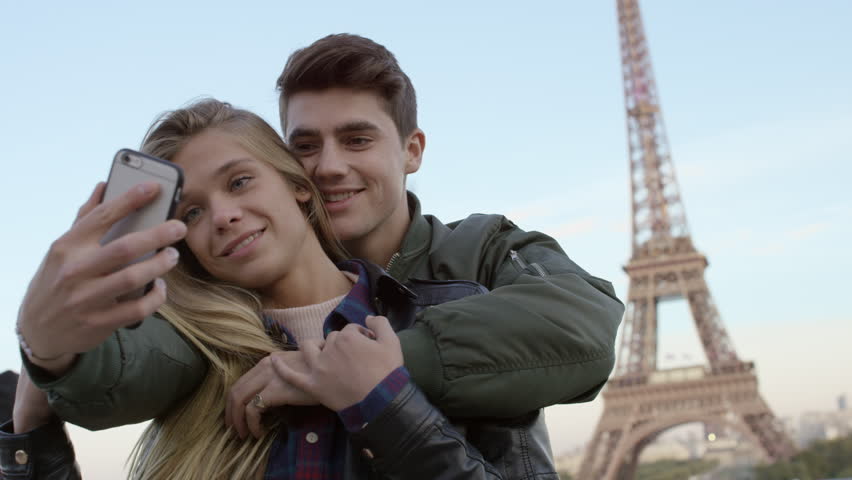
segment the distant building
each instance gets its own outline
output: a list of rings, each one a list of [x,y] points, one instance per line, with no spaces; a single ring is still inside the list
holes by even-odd
[[[845,394],[841,394],[843,395],[838,396],[838,410],[841,411],[846,411],[847,409],[847,398]]]
[[[712,441],[707,441],[706,445],[706,449],[702,458],[706,460],[716,460],[719,467],[743,467],[755,465],[760,457],[760,453],[755,445],[738,435],[731,435]]]
[[[555,457],[555,460],[557,471],[562,472],[566,472],[576,478],[580,467],[584,453],[584,448],[580,447]]]
[[[759,463],[763,456],[758,446],[754,445],[750,440],[737,431],[721,426],[707,432],[707,425],[699,423],[698,427],[679,432],[676,436],[663,434],[658,440],[648,445],[640,454],[639,463],[647,463],[662,460],[688,460],[693,459],[716,460],[717,468],[737,470],[749,467]],[[711,475],[705,478],[715,478]]]
[[[786,432],[790,439],[794,439],[798,437],[798,428],[794,419],[792,416],[786,416],[778,418],[780,425],[784,432]]]
[[[821,412],[806,412],[800,416],[798,433],[796,440],[800,447],[806,447],[816,441],[825,440],[829,440],[852,435],[852,410],[846,409],[840,409],[835,411]]]
[[[639,464],[655,462],[661,460],[687,460],[691,458],[691,453],[689,447],[682,442],[674,439],[667,439],[669,440],[656,441],[646,446],[640,453],[639,460]]]

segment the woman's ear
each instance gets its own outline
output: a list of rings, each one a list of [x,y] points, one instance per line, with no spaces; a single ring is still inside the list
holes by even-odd
[[[299,204],[304,204],[310,200],[312,195],[310,191],[303,187],[297,185],[294,189],[295,198]]]

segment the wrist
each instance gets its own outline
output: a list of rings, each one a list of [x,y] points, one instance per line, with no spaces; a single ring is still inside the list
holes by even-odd
[[[42,369],[55,376],[59,376],[65,373],[71,366],[76,358],[76,354],[72,353],[64,353],[54,356],[44,356],[35,353],[27,342],[19,325],[16,325],[16,333],[19,343],[19,347],[25,358],[29,363]]]
[[[18,412],[14,412],[12,420],[13,433],[16,434],[27,433],[49,423],[53,417],[52,412],[44,416],[32,415],[28,415]]]
[[[348,431],[353,432],[358,431],[378,417],[410,381],[410,376],[405,367],[399,367],[389,374],[360,401],[337,411],[339,417]]]
[[[62,357],[62,354],[56,355],[38,355],[34,353],[31,347],[25,338],[18,322],[15,330],[19,343],[21,349],[31,361],[37,360],[42,361],[51,361],[56,360]]]
[[[55,377],[59,377],[65,374],[71,367],[74,363],[78,355],[71,353],[63,354],[55,359],[45,360],[33,357],[28,355],[24,352],[29,363],[47,372]]]

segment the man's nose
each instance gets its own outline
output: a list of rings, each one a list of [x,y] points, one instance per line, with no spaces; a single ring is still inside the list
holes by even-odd
[[[316,166],[312,174],[313,177],[319,179],[330,179],[345,176],[348,169],[348,164],[344,155],[338,146],[324,147],[317,155],[316,162]]]

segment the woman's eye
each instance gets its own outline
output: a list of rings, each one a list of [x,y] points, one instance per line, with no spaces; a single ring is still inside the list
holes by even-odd
[[[201,210],[197,207],[193,207],[185,211],[181,217],[181,221],[188,225],[192,223],[193,221],[197,219],[200,214]]]
[[[247,176],[241,176],[233,180],[232,180],[229,186],[231,191],[239,190],[245,186],[253,177]]]

